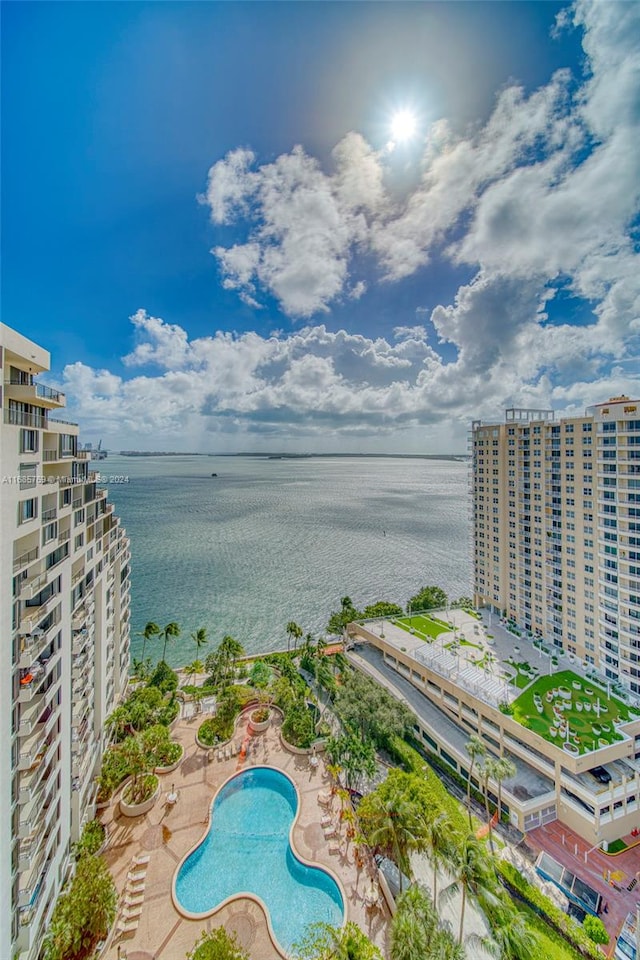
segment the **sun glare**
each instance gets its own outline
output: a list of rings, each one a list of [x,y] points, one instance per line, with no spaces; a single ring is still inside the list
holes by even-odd
[[[393,117],[391,123],[391,133],[393,141],[398,142],[402,142],[411,138],[414,134],[417,126],[414,114],[407,110],[403,110],[396,113]]]

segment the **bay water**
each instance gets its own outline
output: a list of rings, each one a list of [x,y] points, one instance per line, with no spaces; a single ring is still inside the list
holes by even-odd
[[[162,626],[175,619],[182,633],[167,649],[167,659],[173,666],[193,662],[197,651],[189,634],[206,626],[210,642],[199,655],[203,657],[227,633],[240,640],[249,654],[286,648],[286,623],[293,619],[314,636],[324,631],[331,611],[339,609],[341,596],[349,595],[357,609],[383,598],[403,605],[423,584],[440,584],[452,598],[471,591],[471,534],[468,493],[468,468],[464,462],[413,458],[333,457],[292,458],[187,456],[161,457],[125,457],[110,454],[106,461],[94,462],[132,542],[132,656],[140,656],[143,641],[136,635],[150,619]],[[161,643],[147,644],[147,655],[160,658]]]

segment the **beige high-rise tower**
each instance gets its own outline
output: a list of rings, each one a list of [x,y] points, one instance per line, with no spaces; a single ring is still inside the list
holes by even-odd
[[[2,649],[0,696],[0,957],[35,960],[58,893],[71,867],[71,845],[79,837],[83,824],[94,815],[95,782],[105,742],[104,720],[126,689],[129,658],[130,542],[89,465],[90,454],[78,449],[78,426],[54,415],[65,405],[65,396],[35,380],[50,367],[48,352],[6,326],[0,324],[0,359],[3,419],[0,428],[0,606]]]
[[[598,669],[607,680],[617,682],[636,695],[640,694],[640,402],[620,396],[587,409],[583,417],[555,417],[552,410],[508,409],[503,423],[472,423],[475,601],[514,622],[519,629],[540,636]]]

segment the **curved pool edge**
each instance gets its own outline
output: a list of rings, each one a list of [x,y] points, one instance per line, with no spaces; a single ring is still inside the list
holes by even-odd
[[[329,867],[307,860],[298,850],[294,840],[293,833],[298,821],[302,806],[300,792],[296,783],[288,773],[275,766],[267,764],[257,764],[229,775],[215,791],[210,802],[206,828],[202,836],[185,854],[180,860],[175,869],[171,885],[171,896],[174,907],[179,914],[190,920],[202,920],[213,916],[225,907],[240,899],[250,899],[260,907],[265,917],[269,936],[275,949],[285,960],[289,960],[290,956],[278,941],[272,926],[270,912],[265,902],[257,894],[247,891],[240,891],[226,898],[209,910],[197,913],[189,911],[181,905],[176,893],[176,884],[178,875],[183,865],[191,855],[205,840],[211,828],[214,804],[219,794],[226,785],[239,776],[260,769],[274,771],[287,778],[295,791],[297,806],[289,832],[289,845],[294,856],[305,866],[322,871],[336,883],[342,899],[343,917],[341,925],[343,929],[347,922],[348,902],[345,889],[339,877]]]

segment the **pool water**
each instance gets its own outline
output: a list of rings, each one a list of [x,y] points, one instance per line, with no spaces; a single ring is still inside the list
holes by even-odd
[[[245,892],[254,894],[262,900],[269,914],[274,935],[285,953],[305,935],[308,925],[319,921],[341,926],[344,918],[343,898],[335,880],[321,868],[306,866],[293,854],[289,841],[290,828],[297,811],[298,800],[295,788],[287,776],[272,768],[260,767],[241,772],[225,784],[215,799],[209,831],[203,841],[188,857],[179,869],[175,882],[175,896],[185,911],[196,914],[208,913],[226,898]]]

